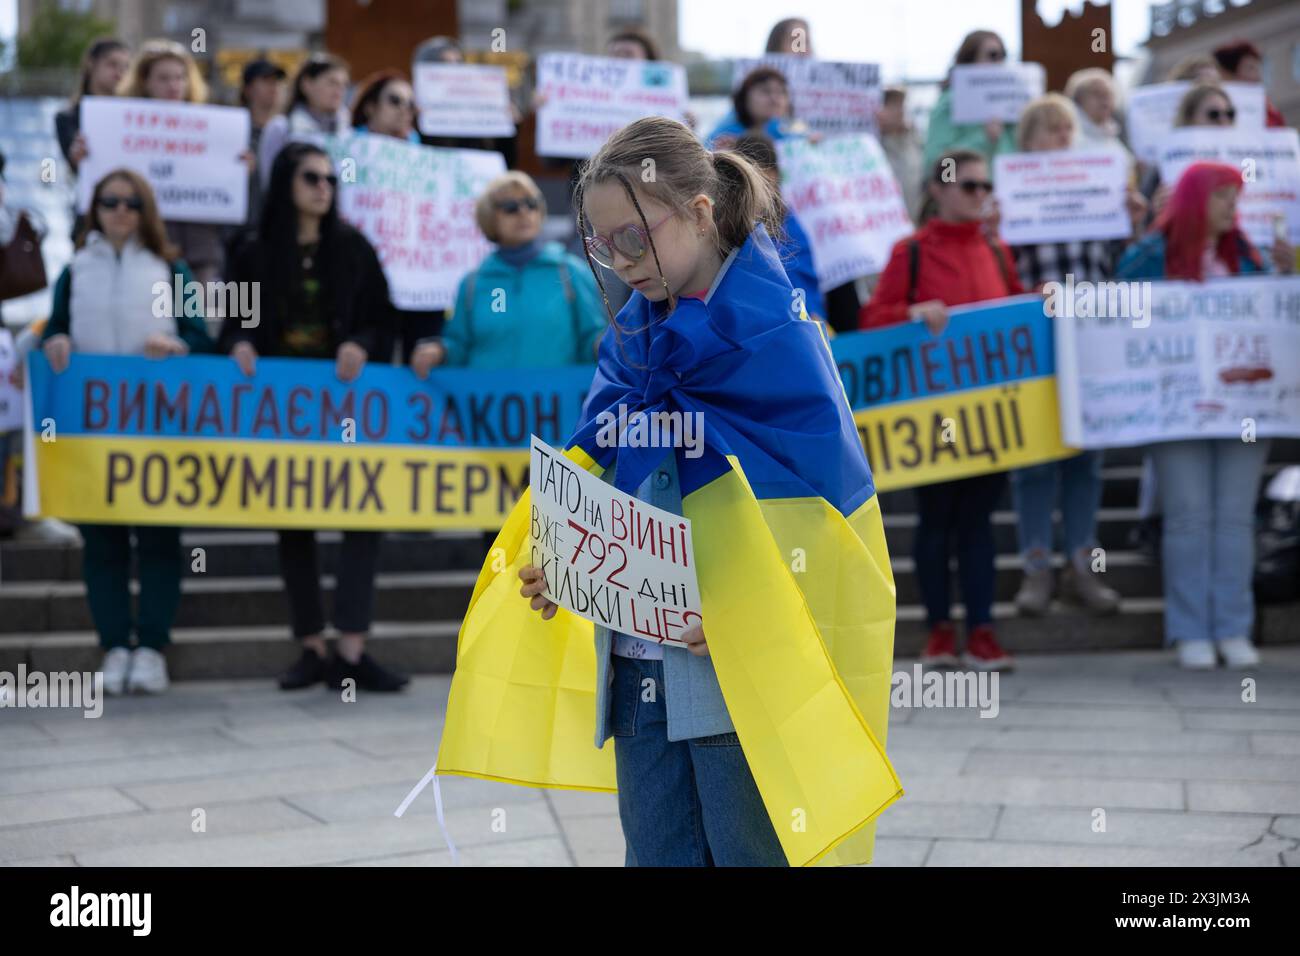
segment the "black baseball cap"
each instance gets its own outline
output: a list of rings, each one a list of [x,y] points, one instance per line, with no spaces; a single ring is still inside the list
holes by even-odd
[[[264,77],[273,76],[279,79],[285,79],[287,75],[285,71],[268,60],[260,58],[251,61],[244,66],[242,76],[242,85],[246,85],[253,81]]]

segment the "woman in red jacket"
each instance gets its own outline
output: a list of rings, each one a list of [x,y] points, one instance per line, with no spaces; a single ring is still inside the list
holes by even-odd
[[[928,190],[937,211],[916,233],[896,244],[871,300],[860,311],[860,327],[868,330],[911,320],[925,323],[931,334],[940,335],[947,327],[950,307],[1023,293],[1009,248],[985,232],[993,186],[986,160],[977,152],[956,149],[941,156],[932,169]],[[915,490],[921,519],[915,537],[916,570],[931,633],[921,661],[925,664],[955,666],[958,662],[949,591],[949,540],[954,537],[967,627],[966,664],[980,670],[1010,669],[1011,660],[998,643],[991,625],[995,575],[991,513],[1005,489],[1006,475],[1002,472],[922,486]]]

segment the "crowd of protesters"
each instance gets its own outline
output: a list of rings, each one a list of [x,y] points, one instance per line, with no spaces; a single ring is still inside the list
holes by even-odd
[[[259,356],[332,359],[343,382],[354,379],[367,362],[401,362],[423,379],[442,366],[503,369],[592,362],[606,325],[605,303],[587,262],[541,237],[547,206],[534,179],[514,168],[485,188],[474,213],[494,251],[462,280],[451,312],[396,312],[375,248],[337,215],[337,175],[326,152],[302,139],[353,131],[431,145],[495,149],[514,167],[515,141],[422,136],[409,74],[394,67],[353,83],[348,64],[325,52],[305,59],[292,77],[265,59],[244,67],[239,101],[250,114],[249,219],[243,228],[163,221],[148,182],[128,170],[114,170],[95,183],[90,210],[76,221],[76,255],[55,283],[53,311],[40,342],[56,372],[77,352],[176,356],[219,349],[251,376]],[[1039,291],[1047,281],[1216,277],[1292,269],[1293,251],[1282,239],[1263,251],[1246,240],[1234,215],[1243,180],[1234,168],[1197,163],[1176,183],[1161,183],[1157,171],[1132,161],[1128,200],[1131,240],[1059,242],[1008,248],[998,237],[991,162],[1002,153],[1125,146],[1116,83],[1106,70],[1088,69],[1026,107],[1018,123],[956,124],[946,83],[922,136],[908,123],[903,89],[887,88],[878,117],[879,137],[917,231],[897,244],[864,303],[853,283],[819,293],[807,235],[788,212],[777,243],[793,287],[806,290],[806,313],[840,331],[914,321],[941,335],[953,307]],[[1046,615],[1055,596],[1101,615],[1119,612],[1120,597],[1094,569],[1103,453],[1089,450],[1062,461],[917,488],[916,569],[930,633],[922,659],[930,665],[956,665],[963,657],[952,608],[950,556],[956,550],[967,665],[987,670],[1011,667],[994,625],[995,555],[992,513],[1010,485],[1025,570],[1015,603],[1022,615]],[[1163,519],[1165,636],[1187,668],[1214,667],[1217,653],[1231,666],[1253,666],[1252,513],[1269,443],[1208,440],[1163,443],[1150,449],[1152,484]],[[85,580],[109,693],[166,689],[165,651],[181,594],[178,528],[84,525]],[[280,565],[300,658],[280,680],[285,690],[351,678],[364,690],[398,690],[408,681],[367,654],[382,532],[344,532],[331,616],[325,614],[315,534],[307,529],[279,532]],[[108,38],[87,49],[78,88],[55,120],[59,145],[74,172],[88,156],[78,106],[83,96],[123,95],[203,104],[208,91],[192,55],[174,42],[150,40],[135,50]],[[694,131],[707,147],[740,151],[775,184],[780,181],[775,140],[814,135],[793,112],[789,86],[780,71],[764,66],[742,79],[728,114],[714,129]],[[260,282],[265,314],[255,330],[228,320],[219,328],[192,317],[154,318],[147,302],[155,278]],[[1223,81],[1259,82],[1260,54],[1250,43],[1235,43],[1180,66],[1173,77],[1193,80],[1177,112],[1176,125],[1233,125],[1236,113]],[[977,29],[959,45],[953,64],[1003,63],[1009,54],[997,33]],[[807,22],[791,18],[773,27],[767,51],[813,56]],[[634,29],[610,38],[607,55],[659,59],[653,40]],[[457,42],[439,36],[420,45],[413,63],[463,61]],[[133,538],[141,583],[138,615],[132,614],[129,578]],[[1053,515],[1060,509],[1064,568],[1057,581]],[[499,312],[489,299],[502,286],[523,311]],[[339,635],[331,656],[325,638],[327,622]],[[1268,124],[1285,123],[1270,102]]]

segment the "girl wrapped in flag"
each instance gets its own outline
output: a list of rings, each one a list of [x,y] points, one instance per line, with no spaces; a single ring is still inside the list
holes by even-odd
[[[617,132],[585,167],[575,196],[590,259],[634,289],[601,343],[595,380],[565,455],[619,489],[691,519],[703,615],[700,625],[682,634],[688,650],[611,632],[545,600],[540,570],[528,565],[529,497],[526,492],[504,525],[479,577],[459,636],[457,660],[436,771],[535,786],[617,792],[629,865],[802,865],[870,862],[876,816],[903,793],[885,752],[896,594],[874,485],[842,385],[819,323],[808,320],[799,291],[792,289],[770,236],[780,230],[780,202],[770,183],[738,153],[706,151],[686,127],[669,119],[647,117]],[[607,424],[662,412],[693,416],[703,427],[703,449],[643,447]]]

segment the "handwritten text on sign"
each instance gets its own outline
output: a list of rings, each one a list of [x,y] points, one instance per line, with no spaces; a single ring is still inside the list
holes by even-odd
[[[1007,63],[1003,64],[977,64],[954,66],[951,72],[951,114],[953,122],[963,124],[997,121],[1008,123],[1016,122],[1024,106],[1031,100],[1042,95],[1045,87],[1045,70],[1038,63]]]
[[[600,480],[533,435],[530,462],[531,524],[530,564],[544,570],[546,598],[584,618],[619,632],[682,646],[681,632],[700,622],[701,612],[689,520],[652,506]]]
[[[1128,160],[1120,150],[1068,150],[1005,154],[995,157],[994,168],[997,194],[1001,207],[1000,237],[1010,245],[1122,238],[1133,231],[1125,206]]]
[[[465,274],[476,268],[492,248],[477,227],[473,206],[489,182],[506,170],[501,154],[492,151],[436,148],[409,143],[386,136],[356,134],[327,140],[326,147],[343,173],[339,189],[339,214],[364,234],[375,247],[388,280],[392,301],[399,310],[433,310],[451,307],[459,283]]]
[[[790,90],[794,115],[821,133],[866,132],[876,133],[877,127],[876,115],[881,103],[882,95],[879,65],[872,63],[820,61],[808,56],[788,54],[772,54],[759,59],[738,59],[733,66],[733,89],[739,87],[747,74],[758,67],[776,68],[785,78]]]
[[[95,185],[107,172],[124,166],[146,178],[154,191],[161,216],[165,220],[242,224],[247,217],[248,170],[240,156],[249,146],[249,113],[241,108],[115,97],[85,97],[81,102],[81,129],[86,139],[88,151],[78,174],[78,211],[87,212]]]
[[[817,143],[798,137],[777,142],[782,179],[782,194],[790,210],[798,217],[810,239],[820,289],[827,290],[854,279],[882,271],[894,243],[914,230],[899,187],[880,144],[869,133],[827,137]]]
[[[685,68],[677,64],[557,53],[540,55],[537,62],[538,97],[542,104],[537,116],[536,153],[541,156],[585,158],[594,154],[612,134],[634,121],[649,116],[663,116],[682,121],[688,100]]]
[[[515,127],[510,108],[509,88],[504,67],[476,64],[424,64],[417,65],[415,71],[415,92],[419,114],[420,132],[430,136],[471,137],[476,136],[497,137],[514,135]]]

